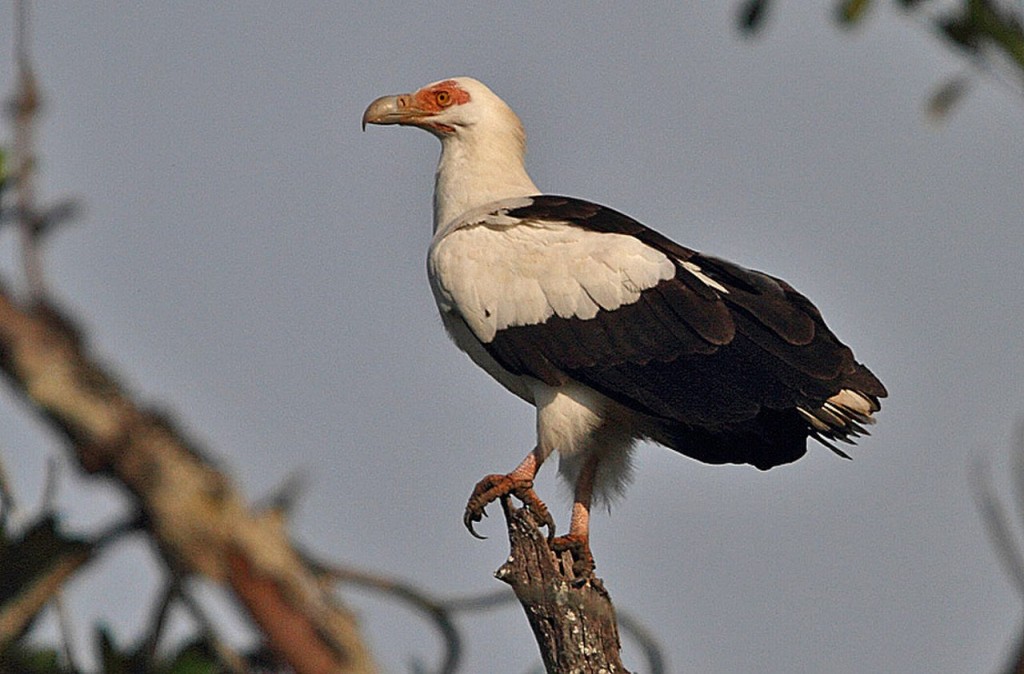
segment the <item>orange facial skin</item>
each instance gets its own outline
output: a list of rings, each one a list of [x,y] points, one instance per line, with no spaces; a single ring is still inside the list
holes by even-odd
[[[416,109],[428,113],[438,113],[449,107],[466,103],[471,99],[469,93],[459,87],[454,80],[447,80],[415,92],[412,96],[412,106]],[[450,133],[455,130],[448,125],[434,122],[423,125],[443,133]]]

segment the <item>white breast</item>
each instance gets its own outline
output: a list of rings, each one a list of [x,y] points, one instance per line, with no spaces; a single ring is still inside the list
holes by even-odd
[[[564,223],[544,221],[519,221],[500,214],[489,220],[485,218],[444,228],[435,236],[429,255],[429,268],[432,287],[440,309],[459,313],[477,338],[485,343],[490,342],[499,330],[514,326],[539,324],[551,317],[590,319],[601,309],[612,310],[637,301],[642,291],[674,276],[677,268],[664,254],[627,235],[589,231]]]

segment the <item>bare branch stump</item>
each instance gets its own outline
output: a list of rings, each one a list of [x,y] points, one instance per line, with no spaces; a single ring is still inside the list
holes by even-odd
[[[509,559],[496,572],[496,577],[510,585],[524,609],[539,646],[548,674],[629,674],[620,660],[620,644],[613,605],[600,579],[592,576],[578,577],[574,573],[571,553],[566,551],[556,556],[528,508],[514,508],[507,499],[503,499],[511,549]]]

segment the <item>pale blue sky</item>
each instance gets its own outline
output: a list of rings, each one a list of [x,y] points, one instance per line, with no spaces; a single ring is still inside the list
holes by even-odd
[[[256,499],[297,471],[309,478],[293,527],[298,541],[326,558],[399,576],[439,595],[491,590],[507,549],[498,517],[483,523],[484,543],[471,538],[460,522],[465,499],[480,476],[512,468],[533,443],[533,411],[478,371],[444,336],[424,277],[437,142],[422,131],[388,128],[359,133],[360,114],[372,99],[449,76],[474,75],[507,100],[527,125],[531,173],[541,188],[613,205],[688,246],[782,276],[814,300],[838,333],[890,388],[880,423],[846,463],[817,446],[801,462],[770,471],[701,465],[662,448],[644,447],[627,498],[592,523],[598,569],[619,608],[641,617],[666,650],[672,672],[984,672],[998,669],[1021,626],[1021,605],[987,544],[966,483],[969,460],[985,456],[1004,469],[1015,422],[1024,413],[1024,189],[1024,98],[981,76],[945,125],[930,125],[922,111],[933,86],[967,67],[914,21],[882,2],[857,31],[841,32],[831,22],[831,3],[781,3],[760,39],[744,41],[733,26],[735,2],[592,5],[437,3],[81,3],[41,3],[34,13],[34,56],[48,105],[41,131],[42,183],[48,196],[79,196],[85,215],[54,239],[48,253],[51,285],[86,325],[96,349],[143,398],[171,410]],[[117,548],[69,589],[80,642],[99,615],[126,639],[148,614],[156,567],[142,544]],[[511,609],[466,619],[468,672],[524,672],[539,661],[524,616]],[[407,671],[412,658],[435,659],[433,631],[404,609],[352,594],[378,657],[388,671]],[[4,390],[0,451],[26,505],[35,504],[53,438]],[[74,527],[96,527],[124,507],[101,484],[80,480],[68,469],[59,494]],[[564,526],[569,500],[550,466],[539,488]],[[0,91],[11,91],[10,48],[0,53]],[[10,46],[10,3],[3,4],[0,44]],[[2,238],[5,280],[13,277],[10,235]],[[626,664],[641,665],[627,643]]]

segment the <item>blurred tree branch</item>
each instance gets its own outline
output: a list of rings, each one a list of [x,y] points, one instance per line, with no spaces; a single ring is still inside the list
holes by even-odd
[[[66,537],[57,530],[56,519],[52,515],[44,517],[30,526],[16,538],[8,539],[4,530],[0,545],[0,568],[4,569],[3,576],[4,582],[0,588],[0,650],[22,636],[40,611],[69,577],[90,560],[101,543],[77,540]]]
[[[1006,505],[993,484],[987,463],[978,461],[973,464],[970,478],[971,490],[998,560],[1003,566],[1020,597],[1024,600],[1024,555],[1019,544],[1017,531],[1024,530],[1020,523],[1024,520],[1024,422],[1018,426],[1011,460],[1011,476],[1013,481],[1015,502],[1011,506]],[[1022,634],[1005,669],[1005,674],[1024,674],[1024,634]]]
[[[22,301],[0,283],[0,370],[25,401],[63,435],[74,458],[85,472],[110,477],[133,497],[145,528],[173,574],[197,574],[228,585],[279,658],[299,673],[372,672],[376,670],[351,613],[338,603],[290,543],[281,519],[273,512],[251,513],[237,490],[166,417],[136,402],[113,374],[94,359],[74,321],[46,297],[39,257],[39,239],[57,220],[37,206],[34,186],[35,160],[32,129],[41,104],[40,91],[29,61],[27,33],[27,2],[16,2],[16,57],[18,73],[15,96],[10,107],[15,129],[14,160],[10,175],[17,206],[12,215],[19,225],[29,297]],[[5,602],[0,643],[8,643],[22,632],[36,611],[91,554],[91,546],[65,543],[52,527],[30,531],[27,536],[50,533],[44,570],[16,601]]]
[[[36,159],[34,151],[35,123],[42,105],[42,97],[30,61],[29,47],[28,4],[24,1],[15,2],[15,57],[17,78],[14,95],[9,103],[14,129],[13,165],[12,174],[16,182],[15,191],[21,240],[22,262],[30,294],[37,299],[43,297],[45,293],[39,242],[45,230],[41,218],[37,218],[35,180]]]
[[[133,496],[144,518],[145,526],[170,567],[228,584],[276,652],[299,672],[369,672],[375,670],[352,616],[332,598],[290,543],[279,518],[270,513],[251,514],[234,486],[164,417],[135,403],[117,380],[90,357],[81,335],[64,313],[48,302],[19,303],[0,285],[0,368],[13,386],[54,427],[62,432],[75,458],[86,472],[110,476]]]

